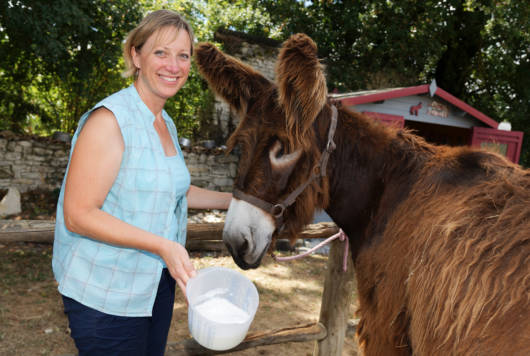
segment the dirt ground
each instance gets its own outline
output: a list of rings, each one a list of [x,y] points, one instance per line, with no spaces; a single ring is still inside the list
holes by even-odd
[[[0,355],[76,355],[76,349],[69,335],[67,320],[63,312],[62,303],[51,270],[52,249],[50,244],[12,243],[0,246]],[[318,318],[327,258],[319,255],[313,255],[301,260],[279,263],[266,256],[264,263],[258,270],[241,271],[228,256],[208,257],[194,255],[192,259],[196,269],[212,266],[222,266],[239,270],[253,281],[258,289],[260,300],[258,311],[249,332],[262,331],[316,322]],[[240,356],[275,355],[312,355],[314,342],[302,342],[261,347],[227,354]],[[177,293],[172,324],[167,342],[174,342],[190,337],[187,324],[187,307],[181,294]],[[353,338],[345,339],[343,355],[357,355],[357,345]],[[351,307],[350,314],[353,319],[355,303]]]

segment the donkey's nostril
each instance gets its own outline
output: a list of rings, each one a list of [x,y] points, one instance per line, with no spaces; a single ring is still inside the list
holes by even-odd
[[[241,245],[240,246],[240,251],[243,252],[247,251],[247,250],[249,246],[248,240],[244,239],[243,240],[243,241]]]

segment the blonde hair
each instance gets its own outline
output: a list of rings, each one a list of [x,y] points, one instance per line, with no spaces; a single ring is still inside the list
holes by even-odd
[[[157,10],[147,15],[136,28],[128,33],[123,49],[123,55],[126,68],[122,75],[124,77],[136,76],[138,72],[138,68],[134,65],[131,52],[133,47],[138,51],[140,51],[142,47],[151,35],[164,28],[173,27],[179,31],[184,30],[188,33],[191,45],[190,51],[193,55],[193,32],[191,26],[176,12],[169,10]]]

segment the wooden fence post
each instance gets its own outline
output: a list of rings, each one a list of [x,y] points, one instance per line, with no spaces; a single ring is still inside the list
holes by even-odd
[[[343,265],[344,243],[338,240],[334,240],[331,245],[328,259],[326,275],[324,285],[319,322],[325,326],[327,331],[327,337],[315,343],[314,355],[323,356],[341,356],[345,336],[349,318],[350,305],[352,301],[354,282],[354,275],[352,259],[350,254],[348,257],[347,272],[343,272]]]

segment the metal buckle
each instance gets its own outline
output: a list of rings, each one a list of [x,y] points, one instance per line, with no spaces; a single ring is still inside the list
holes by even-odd
[[[285,206],[282,204],[277,204],[273,206],[271,210],[271,214],[276,218],[280,218],[283,214],[285,210]]]

